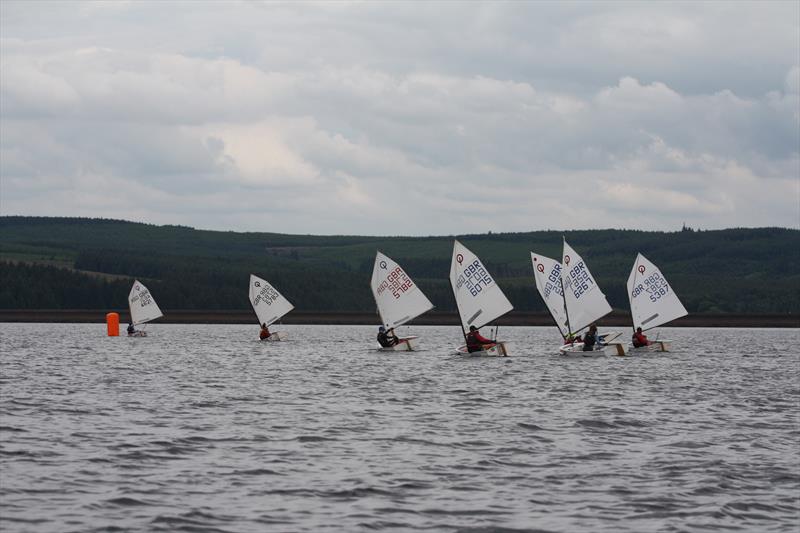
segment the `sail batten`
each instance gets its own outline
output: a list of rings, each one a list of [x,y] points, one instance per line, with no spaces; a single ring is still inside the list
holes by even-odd
[[[377,251],[371,281],[371,287],[378,311],[384,326],[388,328],[394,328],[406,323],[434,307],[430,301],[401,267],[394,260]]]
[[[258,318],[259,324],[265,324],[268,326],[275,322],[291,311],[294,307],[288,300],[269,283],[265,280],[251,273],[249,287],[249,297],[253,308]]]
[[[465,330],[472,326],[479,328],[493,321],[513,309],[513,307],[482,263],[479,258],[459,242],[455,240],[451,265],[450,280],[462,324]]]
[[[639,252],[637,256],[627,282],[628,295],[631,308],[634,329],[641,327],[645,330],[654,328],[689,314],[659,269]]]
[[[583,259],[564,240],[563,248],[561,278],[563,287],[565,307],[569,317],[570,333],[576,333],[612,311],[611,307],[608,303],[604,294],[600,289]]]
[[[163,316],[163,314],[148,289],[136,279],[129,294],[129,306],[131,317],[131,321],[133,325],[143,324]]]

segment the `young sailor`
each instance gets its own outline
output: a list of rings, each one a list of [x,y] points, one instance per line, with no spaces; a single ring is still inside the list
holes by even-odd
[[[128,336],[133,336],[136,332],[136,331],[132,323],[129,323],[128,327],[127,328],[127,332]]]
[[[377,335],[377,340],[379,344],[383,347],[391,347],[399,343],[399,340],[394,333],[394,328],[392,328],[387,331],[384,326],[380,326],[379,331]]]
[[[583,351],[593,351],[596,343],[597,343],[597,326],[593,324],[589,327],[588,332],[584,335],[583,340],[584,344]]]
[[[469,353],[480,351],[494,346],[495,342],[482,336],[474,325],[472,325],[469,332],[466,337],[467,348]]]
[[[632,337],[632,341],[633,347],[637,348],[647,346],[651,344],[651,341],[648,340],[641,327],[638,327],[636,331]]]
[[[268,339],[271,335],[266,324],[267,323],[263,323],[261,327],[260,334],[259,333],[260,340],[264,340]]]

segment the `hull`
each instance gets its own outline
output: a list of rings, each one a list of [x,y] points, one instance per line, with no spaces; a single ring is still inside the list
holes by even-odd
[[[632,347],[631,345],[630,352],[632,354],[644,354],[652,352],[670,352],[672,348],[672,340],[659,340],[657,341],[652,341],[650,345],[641,347]]]
[[[134,333],[130,334],[128,334],[128,337],[147,337],[147,335],[146,331],[135,331]]]
[[[495,345],[488,349],[472,352],[468,352],[466,345],[460,346],[457,350],[457,354],[469,357],[505,357],[509,355],[508,343],[503,341],[498,341]]]
[[[625,356],[628,352],[627,347],[621,343],[612,343],[605,345],[597,345],[592,351],[583,351],[584,343],[575,343],[561,346],[559,349],[559,355],[573,357],[593,357],[616,356]]]
[[[378,350],[382,352],[409,351],[417,351],[419,342],[417,336],[412,336],[406,338],[400,339],[399,343],[393,346],[389,347],[380,347]]]
[[[288,333],[284,331],[276,331],[271,333],[270,337],[266,339],[262,339],[262,342],[275,342],[284,341],[288,340]]]

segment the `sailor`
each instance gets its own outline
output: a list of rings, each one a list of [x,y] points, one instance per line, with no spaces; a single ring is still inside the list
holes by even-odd
[[[267,323],[263,323],[261,327],[260,334],[259,333],[260,340],[264,340],[268,339],[271,335],[266,324]]]
[[[132,323],[129,323],[128,327],[127,328],[127,332],[128,336],[133,336],[136,332],[136,331]]]
[[[633,347],[637,348],[647,346],[651,344],[651,341],[648,340],[641,327],[637,327],[636,331],[632,337],[632,341]]]
[[[593,351],[596,343],[597,343],[597,326],[593,323],[589,328],[588,332],[584,335],[583,342],[584,342],[583,351]]]
[[[470,330],[466,337],[467,348],[469,353],[480,351],[486,348],[491,348],[495,343],[495,342],[482,336],[473,324],[469,329]]]
[[[384,326],[380,326],[377,336],[377,340],[379,344],[383,347],[391,347],[399,343],[399,340],[394,333],[394,328],[390,328],[388,332]]]

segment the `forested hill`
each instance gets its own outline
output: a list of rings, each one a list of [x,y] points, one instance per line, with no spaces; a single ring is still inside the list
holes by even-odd
[[[554,231],[427,237],[322,236],[204,231],[181,226],[162,226],[103,219],[24,217],[0,216],[0,309],[125,309],[133,277],[144,281],[163,309],[248,309],[248,276],[252,272],[272,282],[299,310],[319,312],[375,310],[369,283],[376,249],[393,258],[406,270],[441,311],[452,311],[455,306],[448,280],[453,241],[456,237],[481,258],[519,311],[546,311],[534,285],[530,251],[554,258],[561,256],[562,236],[584,258],[614,309],[628,309],[625,283],[638,251],[657,264],[691,313],[800,313],[800,230],[774,228],[663,232],[620,230]]]

